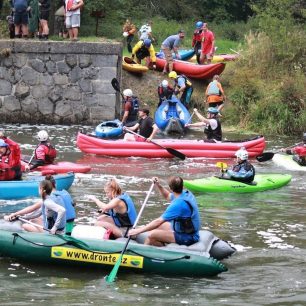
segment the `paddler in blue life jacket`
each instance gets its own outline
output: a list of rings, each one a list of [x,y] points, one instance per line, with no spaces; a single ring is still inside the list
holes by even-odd
[[[145,245],[163,246],[167,243],[176,243],[180,245],[186,245],[188,246],[199,241],[200,219],[197,202],[193,194],[189,191],[183,189],[183,179],[180,177],[171,177],[168,182],[170,190],[167,189],[160,185],[158,178],[154,177],[153,181],[160,193],[166,200],[171,201],[170,205],[166,209],[164,213],[158,218],[152,221],[146,225],[129,231],[129,235],[132,236],[148,231],[148,235],[144,243]]]
[[[248,154],[247,150],[243,147],[242,147],[234,154],[237,158],[237,164],[234,165],[231,170],[225,170],[226,174],[226,178],[227,177],[233,180],[245,183],[252,183],[254,179],[255,175],[255,169],[253,165],[248,161]]]
[[[136,219],[137,213],[133,201],[127,193],[123,193],[121,188],[118,183],[115,179],[112,179],[105,185],[104,190],[107,196],[111,201],[107,204],[103,203],[93,195],[89,195],[87,199],[93,200],[100,208],[99,212],[105,213],[97,219],[96,226],[101,226],[108,230],[110,230],[115,238],[119,238],[125,236],[128,230],[128,229],[132,227]]]
[[[65,190],[56,190],[56,181],[52,175],[47,175],[44,180],[50,181],[52,185],[52,191],[50,195],[50,199],[51,199],[57,204],[65,208],[66,212],[66,224],[65,233],[70,235],[74,224],[74,220],[76,216],[75,207],[74,209],[75,204],[72,198],[69,193]],[[24,219],[29,220],[33,223],[42,226],[44,225],[43,220],[43,216],[42,207],[43,201],[39,201],[27,207],[9,215],[3,218],[8,221],[12,221],[16,220],[18,216],[22,216]],[[29,229],[27,224],[25,228]]]
[[[194,109],[194,112],[196,115],[201,121],[199,122],[186,124],[185,127],[190,127],[194,126],[199,127],[204,126],[204,134],[206,135],[206,139],[203,140],[206,142],[215,142],[222,141],[222,131],[221,124],[218,118],[219,111],[215,108],[209,107],[207,111],[207,118],[206,118],[199,113],[197,109]]]
[[[138,112],[140,107],[140,103],[137,97],[133,95],[133,93],[131,89],[125,89],[123,92],[123,97],[122,114],[122,118],[121,120],[124,126],[132,126],[136,124],[138,120]]]
[[[177,95],[181,102],[187,107],[189,106],[191,98],[193,91],[193,87],[191,81],[184,75],[179,75],[174,71],[173,71],[169,73],[168,77],[174,80],[174,91],[175,95]]]

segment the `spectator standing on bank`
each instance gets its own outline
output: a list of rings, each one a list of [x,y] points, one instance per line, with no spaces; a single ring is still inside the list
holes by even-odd
[[[174,52],[176,59],[180,59],[180,56],[178,52],[180,43],[184,39],[185,35],[185,34],[184,30],[180,30],[177,35],[172,35],[166,38],[163,42],[161,46],[161,49],[164,53],[166,61],[163,71],[164,74],[166,74],[168,69],[170,73],[172,70],[173,72],[173,61],[172,52]]]
[[[39,19],[41,31],[41,36],[39,36],[39,39],[46,40],[48,40],[49,32],[49,28],[48,24],[50,9],[50,0],[39,0]]]
[[[146,39],[150,39],[153,43],[154,41],[154,39],[152,33],[152,22],[150,19],[146,24],[142,25],[139,31],[138,30],[139,39],[144,41]]]
[[[28,28],[29,16],[29,12],[31,8],[29,5],[28,0],[11,0],[10,2],[14,17],[15,34],[15,38],[28,38]]]
[[[204,63],[210,64],[212,59],[214,55],[215,49],[214,40],[215,40],[213,32],[208,29],[207,23],[204,23],[203,26],[201,49],[200,62],[202,64],[206,64]]]
[[[122,33],[123,31],[123,36],[126,37],[127,43],[127,48],[129,53],[132,53],[132,48],[131,44],[133,40],[135,32],[136,32],[136,27],[128,18],[123,26]]]
[[[39,4],[38,0],[31,0],[30,2],[31,12],[30,10],[28,29],[29,27],[29,37],[35,37],[36,34],[38,30],[39,22],[40,24],[39,15]]]
[[[80,25],[80,18],[81,10],[80,10],[84,5],[84,4],[83,0],[65,0],[65,20],[66,26],[68,30],[69,37],[71,41],[78,41],[78,37]]]
[[[199,64],[200,64],[201,43],[202,39],[202,35],[203,29],[202,30],[203,24],[203,22],[202,21],[198,21],[197,23],[196,21],[196,28],[194,31],[192,39],[192,46],[195,52],[196,57],[198,65]]]

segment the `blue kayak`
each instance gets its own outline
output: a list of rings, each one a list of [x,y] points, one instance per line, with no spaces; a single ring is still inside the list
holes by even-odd
[[[195,49],[190,49],[186,50],[182,49],[183,50],[179,50],[178,52],[181,58],[180,59],[180,60],[185,61],[187,61],[193,57],[195,53],[194,50]],[[159,51],[161,52],[156,53],[156,56],[159,58],[165,58],[163,51]],[[174,53],[172,54],[173,58],[176,58]]]
[[[123,134],[123,127],[122,122],[117,119],[116,119],[112,121],[106,121],[99,124],[95,129],[95,136],[102,138],[116,138]]]
[[[171,100],[167,100],[163,102],[157,109],[155,113],[155,122],[159,129],[168,133],[176,133],[183,134],[185,127],[184,129],[185,124],[189,122],[190,118],[190,114],[185,106],[173,94]]]
[[[45,176],[29,174],[25,175],[23,179],[19,181],[0,181],[0,199],[18,199],[30,197],[39,197],[39,183],[46,178]],[[53,175],[54,179],[55,177],[57,190],[61,190],[63,189],[68,190],[71,186],[74,180],[75,175],[72,171],[68,173],[55,175]]]

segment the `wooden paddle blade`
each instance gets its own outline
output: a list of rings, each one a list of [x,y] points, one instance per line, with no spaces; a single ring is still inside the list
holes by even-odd
[[[272,159],[275,153],[271,152],[264,152],[263,154],[256,157],[257,161],[262,162],[268,161]]]
[[[114,282],[119,268],[122,260],[123,254],[121,254],[117,260],[112,270],[109,275],[106,276],[105,279],[107,283],[111,283]]]
[[[118,80],[115,78],[113,78],[111,82],[112,86],[116,91],[120,92],[120,86]]]
[[[168,152],[176,157],[177,157],[182,160],[185,160],[186,157],[183,153],[171,148],[165,148]]]

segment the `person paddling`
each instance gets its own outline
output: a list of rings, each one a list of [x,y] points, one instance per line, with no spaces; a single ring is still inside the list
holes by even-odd
[[[231,170],[225,170],[226,174],[226,178],[227,177],[233,180],[238,181],[245,183],[249,183],[253,182],[255,175],[255,169],[253,165],[248,161],[248,153],[246,149],[245,148],[241,148],[234,154],[237,158],[237,164],[234,165]]]
[[[105,185],[104,190],[107,196],[111,200],[107,204],[100,201],[97,197],[93,195],[89,195],[88,198],[96,203],[100,207],[100,212],[104,214],[97,219],[96,226],[101,226],[111,231],[115,238],[119,238],[125,236],[129,228],[133,226],[137,215],[134,203],[130,196],[126,193],[122,192],[122,190],[118,183],[115,179],[112,179]]]
[[[209,107],[207,111],[207,118],[206,118],[199,113],[197,109],[194,109],[194,112],[199,119],[201,120],[200,122],[192,123],[185,124],[185,127],[190,127],[194,126],[198,127],[205,126],[204,133],[206,135],[206,139],[203,140],[206,142],[213,142],[222,141],[222,130],[221,123],[218,118],[219,111],[215,108]]]
[[[287,153],[285,154],[293,155],[292,159],[296,162],[301,166],[306,166],[306,132],[304,132],[303,135],[303,142],[300,144],[290,149],[283,148],[282,147],[281,152]]]
[[[183,180],[180,176],[170,177],[169,182],[169,190],[160,185],[158,177],[153,177],[153,181],[160,193],[166,200],[171,202],[163,214],[158,218],[152,221],[146,225],[129,231],[129,235],[132,236],[137,235],[144,232],[148,232],[148,236],[145,240],[144,244],[158,246],[163,246],[167,243],[176,243],[180,245],[186,245],[188,246],[199,241],[200,219],[197,202],[193,194],[189,191],[183,189]]]

